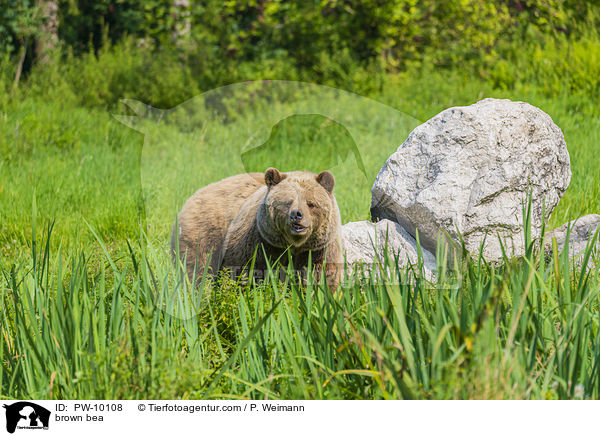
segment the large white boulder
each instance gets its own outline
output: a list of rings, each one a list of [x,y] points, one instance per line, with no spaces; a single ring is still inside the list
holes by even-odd
[[[440,235],[446,235],[452,240],[459,242],[458,233],[462,234],[468,252],[477,253],[485,239],[483,254],[488,261],[497,261],[502,258],[500,236],[509,256],[523,254],[523,220],[522,205],[531,189],[533,198],[532,211],[532,233],[535,238],[540,235],[544,204],[547,219],[567,188],[571,179],[570,161],[562,131],[545,112],[526,103],[507,100],[486,99],[470,106],[447,109],[415,129],[395,153],[391,155],[379,173],[372,189],[371,213],[374,220],[387,218],[397,222],[412,235],[419,231],[420,240],[425,248],[434,251]]]
[[[365,221],[347,223],[342,228],[342,243],[347,264],[352,267],[361,265],[367,269],[376,269],[379,262],[383,264],[386,254],[391,266],[397,262],[401,269],[409,265],[418,266],[418,253],[416,240],[397,223],[387,220],[382,220],[376,223]],[[427,279],[431,279],[435,276],[436,264],[435,257],[427,250],[421,249],[424,272]]]

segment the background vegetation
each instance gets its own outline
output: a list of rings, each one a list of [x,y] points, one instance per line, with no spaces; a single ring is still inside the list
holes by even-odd
[[[152,0],[143,2],[120,0],[87,1],[83,0],[2,0],[0,4],[0,55],[4,59],[2,84],[4,93],[10,92],[20,67],[27,79],[27,92],[48,97],[55,93],[58,101],[96,107],[112,106],[121,98],[133,97],[158,107],[172,107],[202,91],[226,84],[252,79],[298,79],[339,86],[364,93],[384,90],[384,73],[457,68],[465,75],[482,79],[499,89],[510,89],[520,82],[537,85],[551,96],[565,92],[597,99],[599,89],[598,67],[600,8],[595,2],[568,0],[504,0],[496,2],[477,0],[415,1],[411,0],[371,1],[223,1]]]
[[[550,228],[600,209],[600,179],[598,149],[600,141],[600,7],[594,2],[564,1],[331,1],[307,2],[261,1],[50,1],[0,0],[0,397],[11,398],[249,398],[599,398],[599,267],[583,268],[558,251],[548,260],[534,250],[496,270],[475,259],[466,259],[434,283],[425,283],[417,271],[397,271],[392,258],[384,260],[398,280],[361,279],[336,299],[320,287],[278,286],[275,282],[245,287],[225,281],[198,301],[199,317],[182,317],[166,298],[185,290],[170,268],[164,245],[174,211],[164,210],[153,221],[146,218],[139,171],[143,136],[116,121],[110,113],[127,113],[117,101],[130,97],[161,108],[171,108],[204,91],[245,80],[286,79],[328,84],[369,96],[422,121],[449,107],[492,97],[527,101],[549,113],[565,134],[573,171],[571,186],[550,220]],[[343,173],[336,173],[343,222],[368,218],[369,185],[391,150],[375,148],[364,160],[373,164],[363,188]],[[345,133],[316,119],[289,124],[284,139],[292,142],[317,135],[322,144],[346,141]],[[234,172],[226,158],[206,148],[204,183],[217,180]],[[238,137],[248,132],[225,128],[215,139]],[[177,143],[182,132],[170,131],[167,140]]]

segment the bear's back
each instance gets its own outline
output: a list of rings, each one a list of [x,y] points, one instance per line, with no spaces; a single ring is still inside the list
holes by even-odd
[[[185,260],[186,266],[191,274],[196,267],[197,275],[201,274],[210,255],[211,259],[210,265],[215,273],[218,268],[222,254],[220,250],[230,224],[237,214],[243,203],[258,190],[266,187],[264,179],[264,173],[246,173],[230,177],[206,186],[198,190],[187,200],[179,214],[172,232],[171,243],[174,253],[178,250],[181,260]]]

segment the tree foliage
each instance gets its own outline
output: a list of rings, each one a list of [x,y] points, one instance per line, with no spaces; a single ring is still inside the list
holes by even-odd
[[[501,89],[512,87],[517,80],[542,83],[544,91],[554,93],[563,90],[600,94],[599,62],[595,54],[600,46],[600,3],[571,0],[446,0],[442,2],[434,0],[249,0],[145,0],[48,0],[58,7],[58,42],[51,62],[44,62],[37,49],[36,38],[43,38],[44,19],[39,0],[0,0],[0,93],[7,99],[23,71],[28,91],[48,96],[53,91],[62,99],[92,106],[111,106],[125,96],[142,98],[159,106],[169,107],[204,90],[240,81],[263,79],[306,80],[366,93],[381,88],[383,72],[402,72],[415,69],[458,68],[467,74],[482,77]]]
[[[114,44],[127,36],[132,36],[156,47],[171,45],[179,23],[186,18],[190,21],[192,45],[186,46],[205,54],[209,53],[223,57],[245,60],[286,55],[305,67],[318,64],[324,55],[347,51],[356,60],[362,62],[380,58],[389,68],[397,68],[414,61],[422,61],[426,53],[432,62],[443,65],[461,60],[495,55],[505,42],[561,32],[576,35],[582,22],[590,21],[598,25],[600,7],[594,2],[582,2],[574,0],[505,0],[494,2],[483,0],[449,0],[442,2],[431,0],[365,0],[253,0],[247,1],[231,0],[221,1],[149,0],[142,2],[130,0],[57,0],[59,8],[59,34],[62,45],[76,53],[98,50],[108,43]],[[0,51],[14,53],[23,42],[21,36],[35,34],[37,6],[34,0],[0,0]]]

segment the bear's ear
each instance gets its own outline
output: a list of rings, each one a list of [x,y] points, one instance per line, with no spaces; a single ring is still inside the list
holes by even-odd
[[[330,193],[332,193],[335,185],[335,180],[333,174],[329,171],[326,171],[328,170],[320,172],[316,178],[316,181],[322,186]]]
[[[265,173],[265,181],[266,185],[270,188],[276,185],[288,176],[286,174],[282,174],[275,168],[268,168]]]

